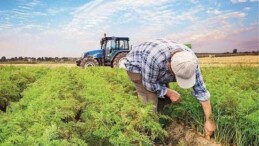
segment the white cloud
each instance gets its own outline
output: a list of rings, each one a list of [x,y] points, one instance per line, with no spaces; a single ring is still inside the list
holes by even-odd
[[[33,0],[29,2],[24,4],[24,6],[33,7],[39,4],[40,2],[40,0]]]
[[[258,2],[259,0],[230,0],[231,2],[235,4],[238,3],[251,2]]]
[[[214,9],[210,9],[206,11],[206,13],[211,14],[217,15],[223,13],[221,11]]]
[[[231,0],[232,3],[240,3],[247,2],[247,0]]]
[[[180,5],[179,1],[167,0],[155,0],[133,1],[105,1],[100,0],[96,1],[92,1],[78,8],[73,14],[73,18],[71,22],[63,27],[64,36],[71,37],[75,37],[88,35],[90,39],[94,39],[99,38],[105,32],[109,35],[124,35],[132,37],[136,40],[142,40],[151,39],[157,36],[163,35],[163,33],[168,33],[174,30],[179,24],[183,24],[187,22],[191,22],[196,21],[199,19],[197,15],[205,10],[205,7],[198,5],[196,5],[186,11],[182,11],[181,9],[171,9],[176,4]],[[215,11],[215,13],[219,13],[219,11]],[[132,27],[128,25],[135,25]]]
[[[16,23],[16,25],[25,25],[31,22],[32,21],[32,17],[37,16],[42,16],[47,15],[41,12],[35,11],[35,9],[34,8],[40,4],[40,1],[38,0],[26,1],[28,0],[19,0],[17,4],[17,7],[15,8],[3,11],[0,11],[1,15],[4,19],[6,21],[4,21],[0,19],[0,22],[3,23],[8,23],[11,21]]]
[[[232,31],[233,25],[229,20],[234,19],[238,20],[237,21],[241,20],[244,16],[244,14],[239,12],[230,12],[220,15],[219,15],[202,20],[199,20],[191,26],[183,33],[181,33],[180,38],[179,40],[184,39],[182,40],[189,41],[203,41],[204,39],[217,38],[221,38],[227,36],[224,34],[226,34]],[[170,35],[168,36],[176,38],[178,36]],[[213,36],[213,33],[215,37],[207,37],[209,36]]]
[[[199,3],[199,0],[188,0],[192,3],[195,4]]]
[[[67,8],[50,8],[48,9],[47,10],[47,14],[54,15],[65,12],[66,11],[71,10]]]
[[[23,25],[22,29],[32,29],[36,30],[43,29],[43,26],[39,25],[31,24],[29,24],[24,26]]]
[[[244,10],[249,11],[251,10],[251,7],[245,7]]]
[[[220,43],[218,42],[223,42],[225,43],[224,47],[220,48],[218,48],[215,50],[207,50],[207,52],[221,52],[225,50],[226,50],[228,39],[231,36],[233,36],[241,34],[245,31],[242,22],[246,15],[245,13],[239,12],[223,12],[225,13],[208,18],[209,19],[200,20],[195,23],[187,29],[185,31],[168,35],[166,37],[182,43],[192,43],[195,49],[195,51],[200,52],[206,52],[205,50],[217,46],[215,42]]]
[[[18,8],[22,9],[31,10],[33,8],[28,6],[23,5],[19,5]]]
[[[89,34],[87,35],[98,37],[105,32],[112,35],[116,32],[123,33],[129,29],[135,29],[132,31],[139,31],[136,33],[142,33],[142,35],[148,32],[152,32],[154,33],[161,30],[166,25],[170,24],[174,17],[173,12],[167,7],[171,5],[164,5],[167,3],[175,2],[171,0],[154,0],[132,1],[105,1],[99,0],[97,1],[92,1],[80,7],[73,13],[73,17],[72,21],[63,28],[63,32],[67,35],[71,36]],[[126,27],[131,23],[135,23],[134,28],[130,28]],[[124,27],[124,32],[118,31],[118,29],[123,29]]]
[[[0,30],[3,30],[8,29],[13,27],[14,26],[10,23],[4,23],[0,24]]]

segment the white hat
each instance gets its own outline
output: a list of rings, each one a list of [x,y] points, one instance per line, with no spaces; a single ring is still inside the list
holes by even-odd
[[[196,71],[198,63],[198,61],[196,57],[193,53],[186,51],[182,51],[174,54],[171,59],[171,67],[175,75],[178,85],[182,88],[190,88],[194,86],[196,79]]]

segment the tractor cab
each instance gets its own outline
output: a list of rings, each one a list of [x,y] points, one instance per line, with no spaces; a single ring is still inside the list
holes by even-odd
[[[125,37],[103,37],[101,41],[101,48],[103,51],[104,56],[104,60],[105,64],[110,63],[111,63],[114,57],[120,52],[129,51],[129,38]]]

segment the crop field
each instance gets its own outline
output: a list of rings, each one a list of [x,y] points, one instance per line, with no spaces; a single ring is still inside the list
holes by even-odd
[[[259,56],[257,55],[250,55],[245,56],[237,56],[219,57],[212,57],[214,56],[198,58],[200,63],[201,67],[217,67],[236,66],[248,66],[259,67]],[[32,64],[29,61],[28,63],[24,62],[16,63],[18,62],[0,62],[0,66],[26,66],[39,67],[37,66],[44,67],[74,67],[76,66],[75,63],[68,62],[66,63],[60,63],[50,62],[46,63],[44,62],[40,62]]]
[[[199,63],[200,63],[202,67],[214,67],[231,66],[250,66],[259,67],[259,56],[257,55],[255,56],[238,56],[220,57],[215,57],[211,56],[209,57],[199,58]]]
[[[67,145],[93,146],[126,145],[155,145],[158,141],[166,146],[170,140],[169,132],[166,126],[174,121],[180,122],[185,126],[202,133],[203,131],[203,113],[200,105],[191,94],[191,90],[185,90],[181,89],[174,83],[170,84],[171,88],[179,91],[183,99],[178,105],[168,105],[164,110],[164,114],[153,114],[151,105],[144,105],[138,101],[134,88],[127,76],[125,71],[121,69],[114,69],[107,67],[94,67],[85,69],[81,69],[76,67],[42,67],[20,66],[0,66],[0,145],[58,145],[62,146]],[[203,76],[208,89],[211,94],[211,100],[213,108],[213,117],[217,124],[217,130],[213,137],[218,142],[224,145],[253,146],[259,145],[259,100],[258,96],[259,88],[259,69],[256,67],[244,67],[237,66],[233,67],[202,67]],[[173,145],[183,145],[183,142],[177,142]]]

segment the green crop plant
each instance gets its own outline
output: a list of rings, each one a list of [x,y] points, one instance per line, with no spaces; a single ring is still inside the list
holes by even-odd
[[[22,92],[23,98],[18,102],[11,104],[8,108],[6,112],[1,115],[0,120],[0,145],[88,145],[152,145],[154,139],[158,138],[162,139],[166,133],[161,127],[158,121],[159,117],[152,112],[152,106],[141,104],[133,94],[134,90],[130,82],[126,77],[126,73],[121,70],[116,70],[105,68],[91,68],[84,70],[73,68],[69,69],[65,68],[58,68],[50,70],[43,76],[27,88]],[[110,74],[114,76],[106,77],[102,74]],[[112,84],[109,82],[113,80]],[[123,87],[130,86],[127,88]]]
[[[153,145],[156,138],[165,141],[167,134],[159,122],[160,118],[168,116],[181,122],[202,133],[204,121],[202,109],[199,103],[191,94],[191,89],[185,90],[178,87],[176,83],[171,83],[171,88],[179,91],[183,99],[179,104],[166,106],[164,115],[158,115],[153,113],[151,104],[145,105],[138,101],[137,95],[133,86],[124,70],[101,67],[95,68],[88,68],[83,70],[78,68],[57,68],[11,67],[1,67],[0,98],[8,100],[8,106],[5,112],[0,112],[0,145],[91,145]],[[211,94],[211,101],[213,109],[213,117],[217,124],[217,130],[214,135],[215,139],[227,145],[254,146],[259,144],[259,103],[258,94],[259,84],[258,69],[251,67],[215,67],[211,68],[202,68],[203,76],[208,89]]]
[[[259,144],[259,101],[258,94],[259,84],[258,69],[253,67],[226,67],[228,68],[221,67],[219,68],[212,67],[208,68],[203,68],[202,70],[204,79],[208,89],[211,94],[211,100],[213,111],[214,118],[217,124],[217,131],[215,132],[215,136],[216,140],[220,141],[226,144],[246,145],[254,146]],[[167,114],[174,118],[175,118],[196,129],[201,132],[203,131],[203,125],[204,121],[202,111],[200,106],[198,102],[192,96],[190,91],[181,89],[175,84],[171,84],[172,88],[180,92],[183,98],[181,104],[169,106],[168,109]]]
[[[40,76],[44,74],[47,70],[47,68],[41,68],[21,67],[14,67],[10,66],[12,67],[0,67],[0,110],[5,111],[7,106],[12,102],[14,102],[19,101],[22,97],[21,93],[22,93],[24,89],[26,89],[29,85],[30,84],[34,82],[38,79],[40,78]]]

